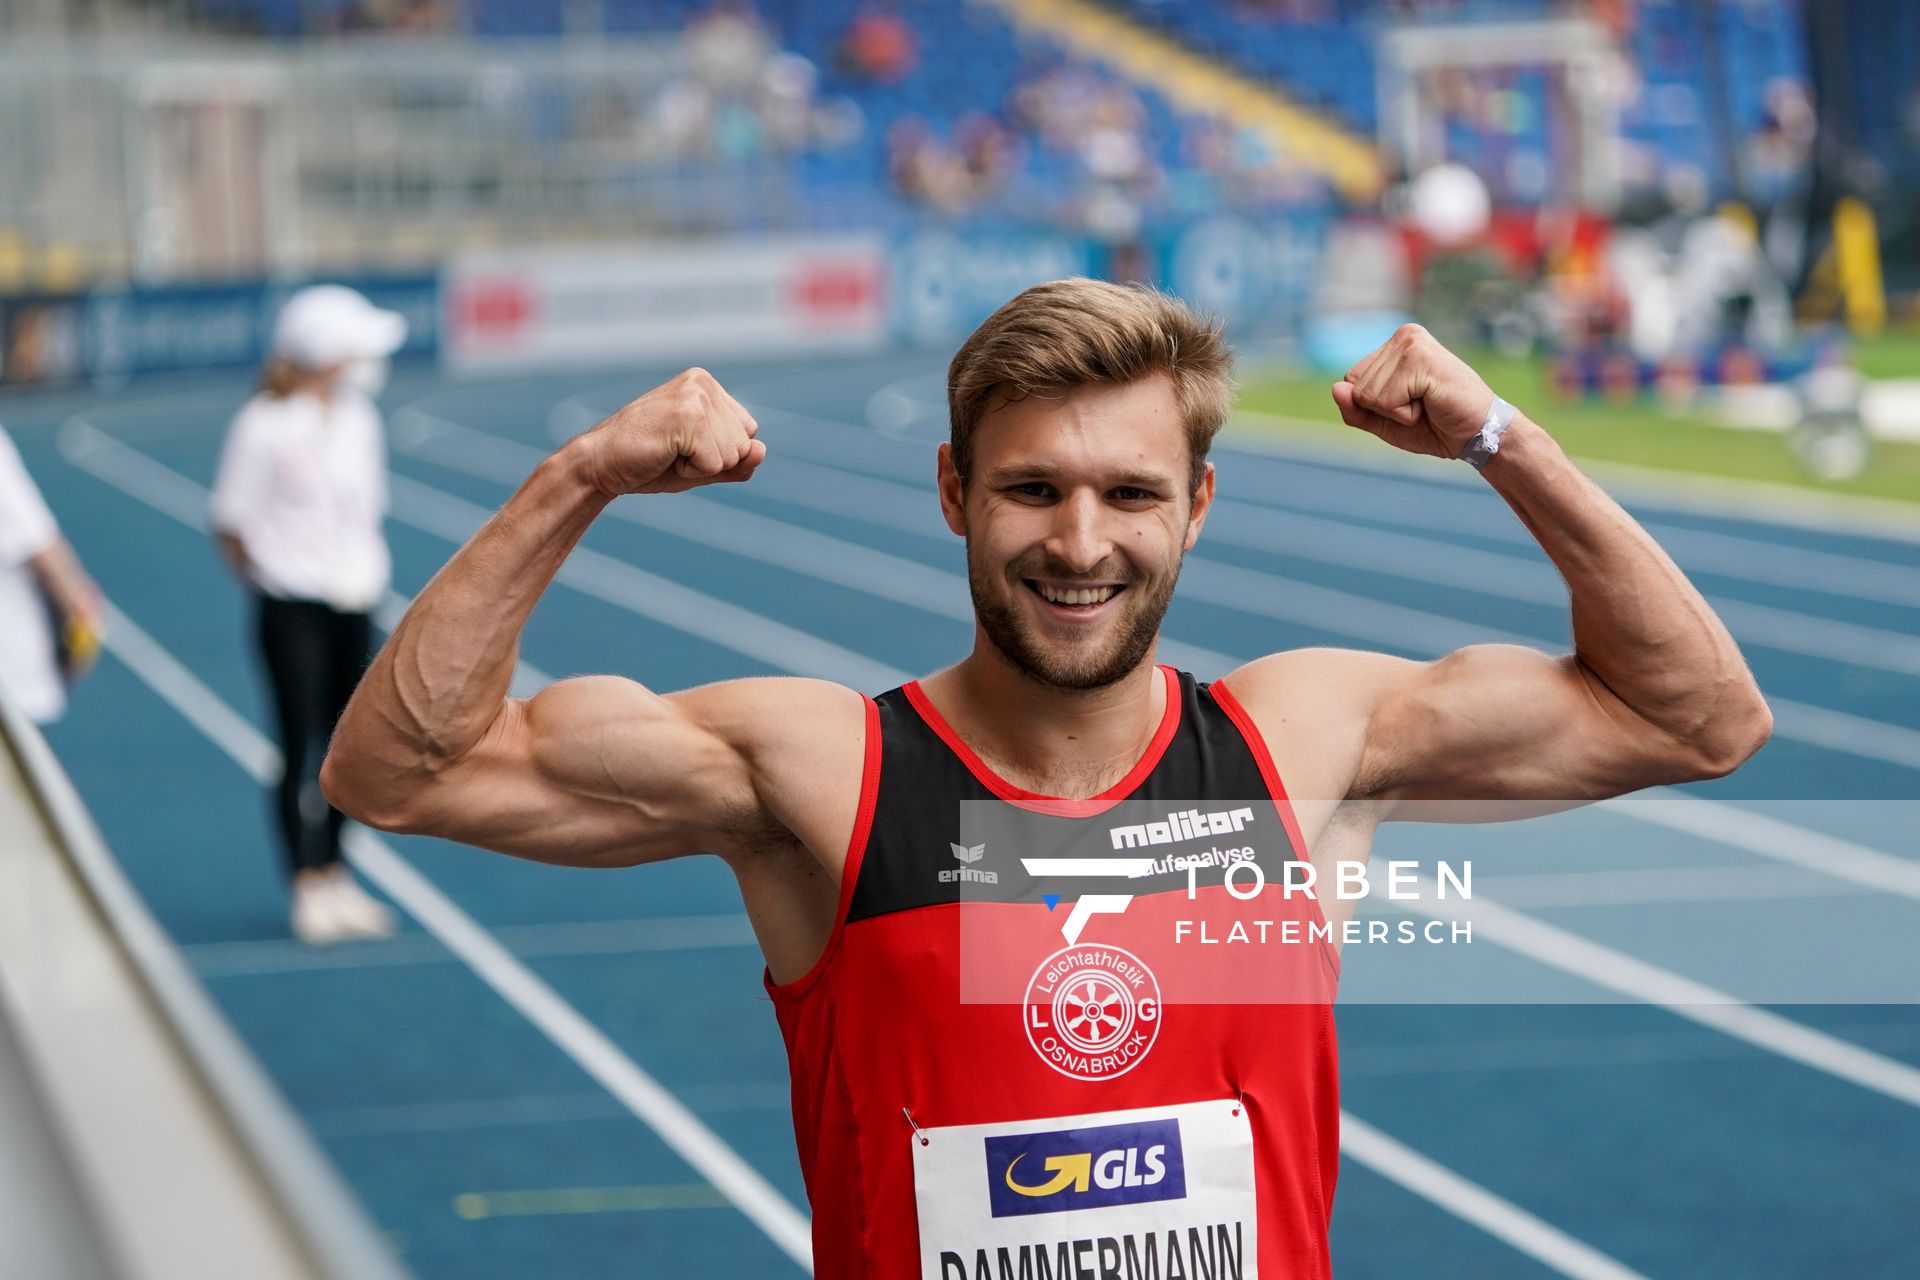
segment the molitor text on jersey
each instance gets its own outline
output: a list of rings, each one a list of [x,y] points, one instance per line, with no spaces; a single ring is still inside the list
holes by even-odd
[[[1228,810],[1203,813],[1197,809],[1170,812],[1164,821],[1118,826],[1110,829],[1111,844],[1114,850],[1175,843],[1241,831],[1245,824],[1256,820],[1252,807],[1241,807]]]

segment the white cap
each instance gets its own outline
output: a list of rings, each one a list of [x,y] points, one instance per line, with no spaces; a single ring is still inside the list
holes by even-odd
[[[375,307],[360,292],[338,285],[315,285],[298,290],[284,305],[275,324],[272,353],[305,369],[324,369],[350,360],[382,358],[392,355],[405,341],[408,323],[400,313]]]

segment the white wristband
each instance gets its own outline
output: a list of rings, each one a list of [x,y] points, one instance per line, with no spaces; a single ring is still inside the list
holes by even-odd
[[[1484,468],[1488,460],[1498,453],[1501,439],[1517,412],[1516,407],[1495,395],[1482,427],[1458,456],[1478,470]]]

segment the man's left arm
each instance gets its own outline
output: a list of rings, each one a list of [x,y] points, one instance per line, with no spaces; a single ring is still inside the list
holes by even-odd
[[[1647,786],[1724,775],[1752,755],[1769,737],[1772,717],[1732,637],[1705,600],[1645,530],[1576,467],[1544,429],[1517,412],[1497,435],[1497,451],[1482,455],[1482,473],[1537,539],[1568,583],[1574,651],[1559,657],[1512,645],[1472,645],[1431,663],[1325,650],[1273,655],[1228,678],[1235,690],[1271,704],[1290,688],[1340,689],[1341,717],[1353,726],[1348,796],[1385,799],[1590,800]],[[1417,326],[1406,326],[1332,389],[1344,421],[1407,451],[1457,459],[1478,439],[1482,452],[1495,395],[1473,370]]]

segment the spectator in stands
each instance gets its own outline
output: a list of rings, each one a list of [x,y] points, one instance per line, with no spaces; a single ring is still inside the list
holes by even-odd
[[[888,133],[888,168],[891,185],[901,194],[944,212],[956,212],[968,207],[974,200],[975,190],[965,162],[955,149],[936,135],[929,124],[921,118],[909,116],[896,121]]]
[[[667,155],[678,158],[705,156],[711,148],[714,108],[713,97],[699,80],[691,76],[682,76],[669,81],[654,99],[651,110],[653,139]]]
[[[983,112],[974,112],[962,118],[956,125],[955,137],[961,161],[976,201],[989,199],[1006,187],[1019,163],[1019,145],[1012,133],[995,117]]]
[[[388,935],[394,928],[391,912],[356,886],[341,857],[342,815],[325,803],[317,774],[332,730],[371,656],[371,611],[386,592],[391,561],[382,530],[386,485],[382,423],[372,398],[384,383],[386,359],[405,341],[406,321],[347,288],[322,285],[296,292],[279,315],[262,387],[234,419],[225,443],[210,509],[221,552],[254,596],[258,640],[279,728],[283,773],[274,790],[275,812],[292,881],[292,928],[310,944]]]
[[[812,62],[797,53],[780,52],[769,58],[763,68],[756,102],[767,143],[776,151],[791,153],[805,149],[812,141],[818,73]]]
[[[917,43],[913,30],[889,3],[877,3],[862,8],[848,26],[841,44],[840,63],[849,75],[887,85],[900,84],[911,74],[917,65]]]
[[[454,30],[454,6],[441,0],[359,0],[342,13],[341,28],[345,32],[371,31],[416,34],[444,34]]]
[[[720,0],[690,20],[682,33],[683,47],[689,68],[719,100],[744,100],[750,97],[759,83],[765,64],[776,51],[776,44],[759,13],[748,0]]]
[[[58,718],[65,709],[67,685],[85,671],[98,648],[102,607],[101,595],[62,535],[7,433],[0,428],[0,686],[30,719],[43,724]]]
[[[1744,193],[1760,223],[1762,252],[1778,278],[1790,284],[1801,279],[1807,270],[1806,227],[1814,219],[1815,179],[1814,151],[1817,132],[1817,116],[1810,88],[1795,79],[1780,76],[1767,84],[1764,116],[1759,128],[1743,142]]]

